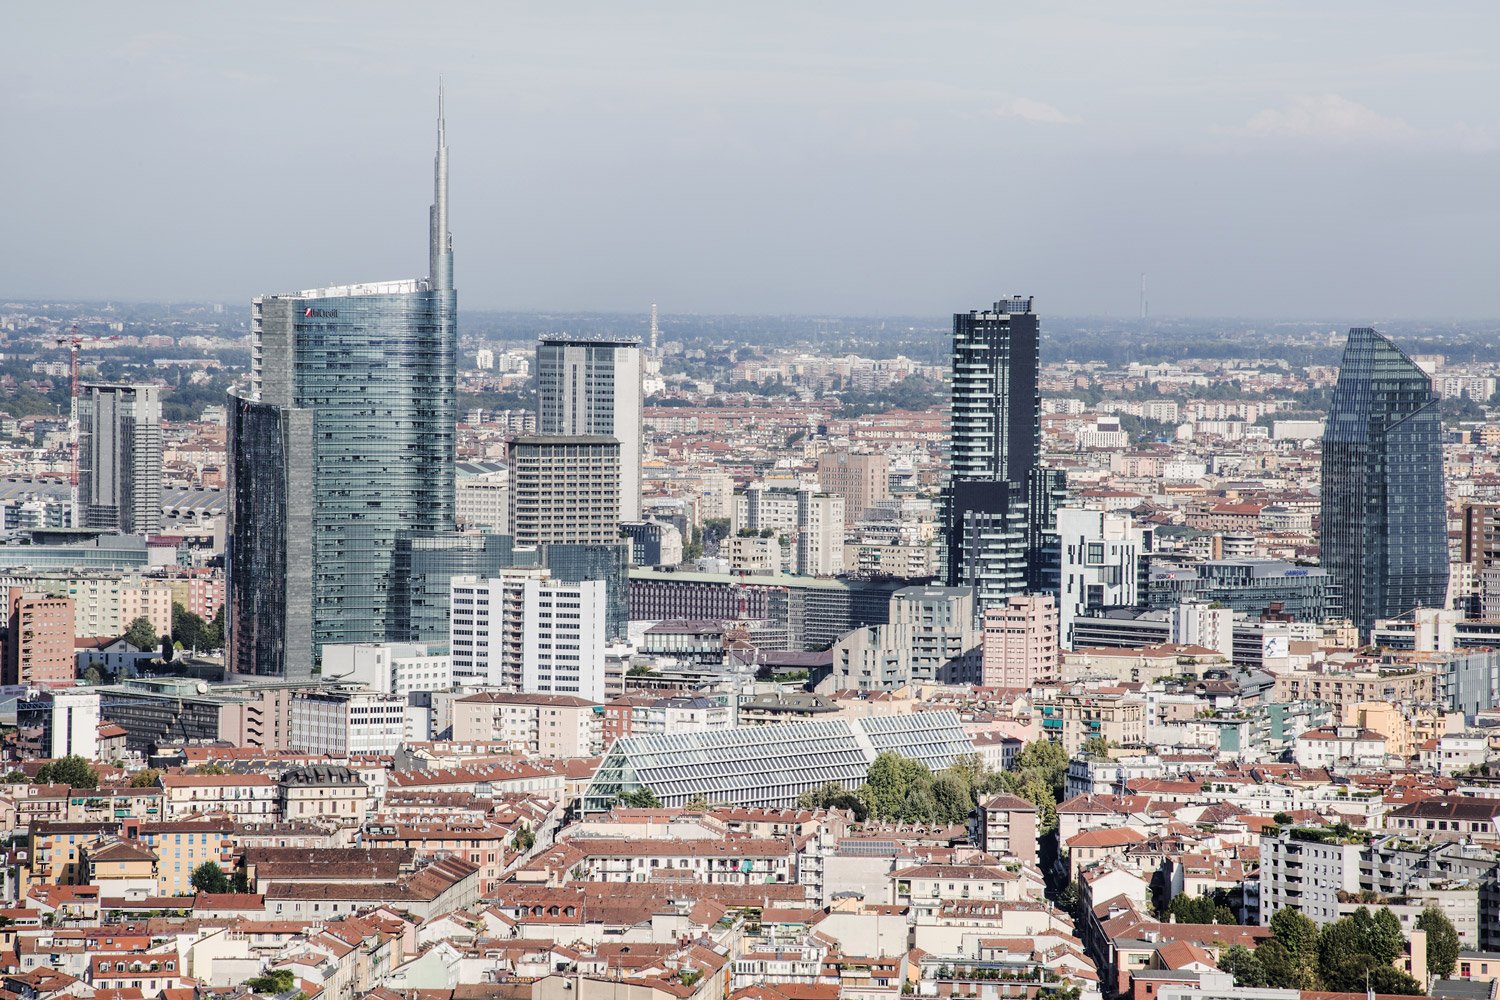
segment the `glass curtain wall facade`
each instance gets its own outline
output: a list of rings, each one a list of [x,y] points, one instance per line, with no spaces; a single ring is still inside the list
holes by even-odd
[[[1394,617],[1419,608],[1441,608],[1446,598],[1449,564],[1439,401],[1428,376],[1386,337],[1369,328],[1354,328],[1349,333],[1322,443],[1321,558],[1342,598],[1344,615],[1366,634],[1377,619]]]
[[[447,150],[440,102],[433,203],[430,218],[428,278],[329,287],[254,300],[251,386],[245,398],[230,397],[241,412],[238,435],[232,435],[229,580],[230,666],[235,672],[296,676],[308,672],[324,643],[386,642],[396,613],[396,542],[402,535],[451,532],[455,527],[456,307],[447,202]],[[244,630],[302,621],[303,607],[311,625],[310,659],[301,663],[301,641],[287,636],[278,643],[241,634]],[[278,614],[257,614],[280,601],[288,605]]]

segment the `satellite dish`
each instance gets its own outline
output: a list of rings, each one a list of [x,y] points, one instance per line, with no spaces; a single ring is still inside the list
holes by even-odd
[[[196,686],[197,693],[202,694],[206,694],[209,689],[209,685],[203,681],[199,681]]]

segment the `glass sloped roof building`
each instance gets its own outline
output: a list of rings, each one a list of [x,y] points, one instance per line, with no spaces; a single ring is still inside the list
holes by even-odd
[[[862,784],[878,753],[889,751],[920,761],[934,771],[950,766],[956,757],[975,751],[955,712],[941,711],[897,716],[803,722],[682,734],[622,738],[610,749],[583,796],[583,812],[607,812],[623,792],[648,788],[665,807],[681,807],[699,796],[713,803],[749,807],[793,807],[802,793],[834,781],[853,789]]]
[[[1320,556],[1342,598],[1343,612],[1366,636],[1377,619],[1394,618],[1418,608],[1444,607],[1449,566],[1439,399],[1427,374],[1387,338],[1370,328],[1354,328],[1349,332],[1322,444]]]

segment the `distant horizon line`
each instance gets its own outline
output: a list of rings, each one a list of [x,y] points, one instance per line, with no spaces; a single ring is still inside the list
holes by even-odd
[[[1037,314],[1044,320],[1099,320],[1137,325],[1206,321],[1266,322],[1279,324],[1334,325],[1344,330],[1362,326],[1378,326],[1382,323],[1487,323],[1500,324],[1500,313],[1491,316],[1467,315],[1388,316],[1374,320],[1340,320],[1329,318],[1294,318],[1286,316],[1221,313],[1160,314],[1144,317],[1128,314],[1050,312],[1040,309]],[[733,311],[718,312],[698,310],[669,311],[659,308],[659,317],[730,318],[763,318],[825,320],[946,320],[954,314],[949,312],[928,314],[905,312],[875,313],[782,311],[768,310],[755,312]],[[94,307],[129,306],[193,307],[222,306],[227,310],[250,307],[250,300],[194,299],[163,299],[108,297],[94,299],[64,296],[26,297],[0,295],[0,305],[61,305]],[[459,306],[459,312],[511,315],[546,315],[559,313],[613,318],[637,317],[649,325],[650,303],[640,310],[563,307],[529,307]]]

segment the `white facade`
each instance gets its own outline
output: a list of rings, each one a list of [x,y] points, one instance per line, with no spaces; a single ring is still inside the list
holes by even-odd
[[[481,348],[476,352],[475,365],[476,369],[481,370],[492,370],[495,365],[495,359],[494,352],[487,348]]]
[[[409,643],[363,643],[359,644],[330,644],[323,648],[323,677],[327,680],[361,685],[379,693],[403,696],[418,691],[443,691],[452,688],[451,658],[447,655],[431,654],[426,645]]]
[[[801,491],[798,495],[796,549],[796,566],[798,574],[813,576],[834,576],[843,572],[843,560],[845,517],[845,497],[835,494]]]
[[[77,755],[89,760],[98,758],[98,729],[100,721],[100,696],[95,689],[59,689],[52,692],[52,720],[50,756],[55,759],[70,755]]]
[[[501,533],[508,531],[509,476],[507,471],[502,470],[473,476],[459,475],[455,483],[456,517],[459,527]]]
[[[367,692],[311,691],[299,693],[292,699],[289,746],[293,751],[334,756],[386,754],[395,754],[406,735],[406,698]]]
[[[1233,660],[1233,625],[1234,613],[1232,609],[1220,606],[1216,607],[1205,601],[1186,601],[1174,608],[1171,633],[1171,642],[1181,645],[1195,645],[1220,652],[1228,662]]]
[[[1134,525],[1132,515],[1123,511],[1105,511],[1069,507],[1057,511],[1057,527],[1061,548],[1061,592],[1059,604],[1059,626],[1061,639],[1068,648],[1072,648],[1072,627],[1075,619],[1092,608],[1137,604],[1140,595],[1139,564],[1141,554],[1149,549],[1148,532]]]
[[[489,686],[540,694],[565,694],[602,702],[606,697],[605,645],[606,583],[596,580],[570,584],[555,580],[542,568],[507,569],[497,578],[458,576],[451,581],[450,648],[454,683]]]

